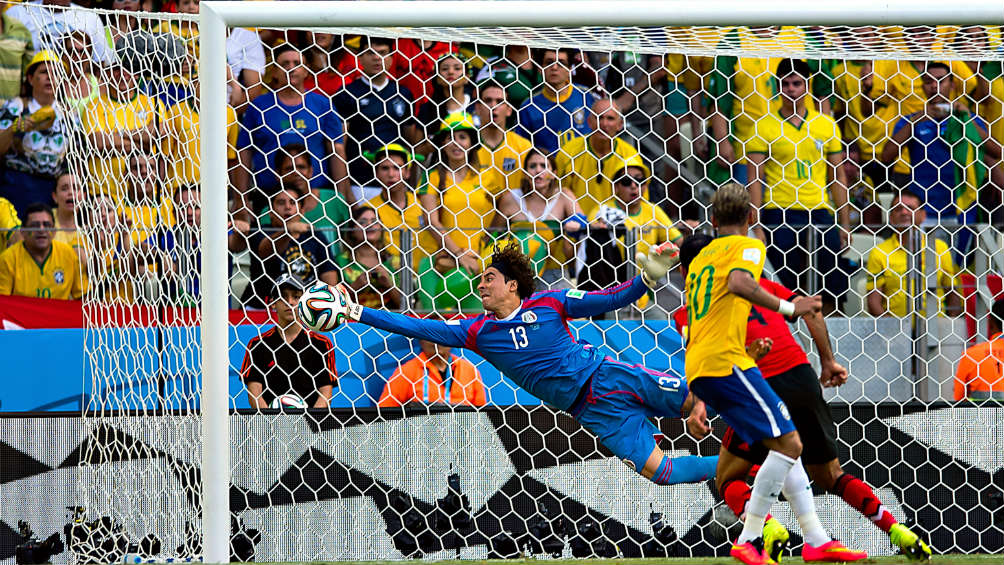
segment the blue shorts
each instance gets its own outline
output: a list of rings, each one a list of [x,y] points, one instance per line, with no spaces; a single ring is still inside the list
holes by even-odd
[[[725,421],[743,440],[751,445],[758,441],[779,437],[795,430],[788,409],[763,377],[759,369],[755,367],[742,371],[733,366],[733,373],[727,376],[717,377],[699,377],[691,381],[690,387],[694,394],[717,412]]]
[[[681,407],[688,394],[686,380],[682,377],[620,362],[607,357],[586,385],[588,389],[568,411],[581,425],[595,434],[604,446],[640,473],[657,444],[656,437],[661,436],[661,431],[648,419],[652,417],[681,417]]]

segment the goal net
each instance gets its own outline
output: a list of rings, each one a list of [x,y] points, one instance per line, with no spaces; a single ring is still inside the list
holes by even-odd
[[[0,514],[9,528],[26,516],[39,534],[66,529],[67,561],[85,563],[199,558],[220,539],[203,539],[203,463],[201,315],[204,201],[227,194],[227,244],[228,289],[229,551],[234,560],[301,561],[539,557],[726,556],[739,522],[710,482],[659,487],[633,471],[567,414],[542,404],[473,352],[440,348],[352,323],[327,334],[307,334],[288,322],[298,292],[317,281],[345,283],[362,305],[446,321],[483,312],[475,286],[492,250],[513,241],[530,257],[538,289],[604,289],[635,277],[634,254],[699,233],[714,234],[708,202],[719,186],[735,181],[749,187],[770,262],[764,276],[796,292],[821,295],[836,361],[850,370],[846,385],[825,389],[843,468],[868,483],[888,511],[944,553],[998,553],[1004,550],[1000,485],[1003,382],[996,376],[954,377],[967,348],[990,337],[992,306],[1002,290],[1000,247],[1004,82],[1001,28],[996,26],[626,27],[494,27],[491,6],[477,28],[233,27],[226,37],[225,119],[227,185],[201,185],[201,173],[221,164],[202,162],[198,1],[168,3],[191,14],[108,11],[25,3],[8,5],[4,22],[21,22],[36,54],[23,56],[25,95],[12,95],[0,114],[0,128],[13,128],[3,188],[20,213],[29,188],[56,211],[57,239],[74,247],[85,275],[84,410],[80,418],[31,420],[18,434],[59,439],[60,464],[22,487]],[[637,303],[595,319],[570,322],[569,332],[619,361],[683,375],[683,278],[675,272]],[[887,534],[836,495],[817,489],[818,514],[832,535],[875,556],[895,553]],[[669,455],[717,455],[725,426],[696,442],[679,419],[660,418],[660,445]],[[790,326],[816,371],[820,360],[804,323]],[[801,544],[797,522],[785,505],[774,511]]]

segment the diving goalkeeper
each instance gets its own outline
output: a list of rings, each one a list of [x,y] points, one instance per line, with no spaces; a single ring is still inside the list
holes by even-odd
[[[665,244],[638,258],[642,274],[628,282],[599,291],[557,290],[534,293],[534,273],[528,258],[515,246],[503,246],[492,255],[477,288],[486,313],[470,319],[446,321],[425,320],[359,306],[346,297],[349,318],[376,328],[453,347],[465,347],[480,355],[521,387],[547,403],[572,415],[616,456],[645,477],[660,485],[697,482],[714,476],[718,457],[688,456],[670,458],[657,446],[655,437],[661,434],[648,418],[685,416],[691,405],[685,378],[617,361],[589,345],[577,342],[567,327],[567,319],[589,317],[627,306],[640,298],[677,263],[678,249],[671,244]]]

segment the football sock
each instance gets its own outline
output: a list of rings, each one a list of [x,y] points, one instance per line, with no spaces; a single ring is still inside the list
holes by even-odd
[[[651,480],[655,483],[661,485],[668,485],[699,482],[714,476],[717,465],[718,456],[705,457],[697,456],[687,456],[672,458],[665,455]]]
[[[726,504],[741,521],[745,519],[746,506],[751,496],[751,488],[744,479],[733,479],[725,482],[721,490],[721,494]],[[768,522],[771,518],[771,514],[769,513],[764,517]]]
[[[771,506],[777,499],[785,479],[796,461],[778,452],[771,450],[758,472],[754,481],[749,501],[746,507],[746,513],[743,530],[738,539],[739,544],[751,541],[761,536],[766,516]]]
[[[858,478],[848,473],[844,473],[835,481],[832,492],[843,499],[847,504],[856,509],[871,520],[877,526],[885,532],[889,532],[890,529],[897,521],[868,485]]]
[[[746,509],[746,505],[751,495],[751,488],[744,480],[734,479],[726,482],[722,487],[721,494],[726,504],[739,519],[743,520]]]
[[[804,540],[812,546],[818,547],[832,540],[822,526],[815,509],[811,485],[805,470],[799,458],[791,468],[782,486],[782,491],[797,519],[802,530]]]

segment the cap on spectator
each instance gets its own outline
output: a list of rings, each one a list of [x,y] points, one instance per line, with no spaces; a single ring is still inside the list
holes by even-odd
[[[42,63],[49,62],[55,63],[57,62],[62,63],[65,69],[65,64],[56,54],[49,50],[41,50],[35,54],[29,63],[26,69],[26,74],[31,74],[36,66]]]
[[[276,295],[272,298],[271,302],[281,299],[282,291],[285,288],[302,291],[306,289],[306,286],[300,278],[288,273],[284,273],[276,282],[275,288],[276,290]]]
[[[455,112],[446,116],[442,122],[438,131],[434,137],[434,142],[438,144],[442,142],[446,135],[444,134],[461,131],[468,131],[473,137],[474,143],[478,143],[479,138],[478,134],[478,130],[471,115],[465,112]]]
[[[413,161],[423,162],[426,158],[422,155],[414,154],[402,145],[398,143],[391,143],[383,146],[374,151],[366,151],[362,153],[364,157],[374,163],[376,163],[381,160],[387,155],[400,155],[404,160],[406,166]]]
[[[626,171],[627,167],[637,167],[643,170],[646,178],[651,176],[650,170],[640,155],[634,155],[626,160],[622,160],[616,157],[608,160],[604,167],[604,176],[612,182],[621,177]]]

